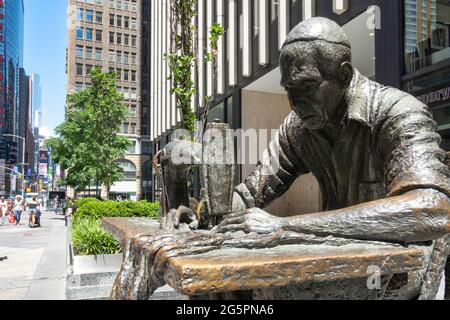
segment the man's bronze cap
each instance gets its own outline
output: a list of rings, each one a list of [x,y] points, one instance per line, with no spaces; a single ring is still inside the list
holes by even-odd
[[[335,22],[329,19],[321,17],[315,17],[306,20],[298,24],[288,35],[283,45],[283,48],[289,44],[301,41],[311,41],[320,40],[328,42],[345,46],[351,48],[350,43],[346,35],[341,27]]]

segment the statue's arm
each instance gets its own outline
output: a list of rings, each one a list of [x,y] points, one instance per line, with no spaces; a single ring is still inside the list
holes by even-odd
[[[374,143],[380,167],[384,168],[385,178],[384,182],[388,193],[388,198],[340,210],[296,218],[288,219],[287,228],[303,232],[309,232],[373,240],[380,240],[406,242],[412,242],[436,239],[450,232],[450,169],[445,162],[446,154],[440,147],[441,138],[436,132],[436,125],[427,107],[414,98],[408,95],[393,106],[389,111],[379,122],[375,129],[375,139]]]
[[[278,218],[257,209],[249,209],[248,212],[238,213],[226,218],[221,230],[226,231],[239,231],[269,233],[282,229],[301,233],[352,238],[357,239],[406,243],[426,241],[437,239],[450,232],[450,168],[444,163],[446,155],[439,147],[441,140],[436,131],[436,125],[426,107],[417,100],[409,96],[392,107],[376,128],[374,145],[376,149],[380,167],[385,169],[385,185],[388,192],[387,198],[333,211],[298,216],[290,218]]]
[[[297,135],[299,131],[300,121],[295,113],[291,113],[285,120],[274,139],[270,143],[268,148],[264,153],[261,160],[253,171],[245,180],[242,184],[236,187],[233,203],[233,211],[235,212],[245,208],[263,208],[268,206],[275,200],[283,195],[300,175],[309,173],[309,171],[299,156],[297,150],[301,147]]]
[[[338,210],[287,218],[283,222],[283,229],[297,232],[317,235],[342,237],[366,240],[408,243],[434,240],[450,233],[450,201],[448,196],[439,191],[431,189],[424,189],[411,191],[402,195],[384,199]]]

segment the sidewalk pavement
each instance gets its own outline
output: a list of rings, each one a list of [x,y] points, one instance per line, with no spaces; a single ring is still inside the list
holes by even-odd
[[[0,300],[65,300],[66,276],[66,252],[67,246],[65,221],[63,216],[56,216],[54,212],[44,211],[40,220],[42,227],[30,229],[28,225],[28,213],[22,214],[21,226],[10,225],[7,221],[5,225],[0,225]]]

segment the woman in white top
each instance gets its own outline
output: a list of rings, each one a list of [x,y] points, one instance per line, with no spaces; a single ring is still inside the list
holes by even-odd
[[[0,210],[1,222],[3,226],[5,224],[5,220],[7,211],[7,202],[4,197],[1,197],[0,200]]]
[[[24,209],[25,203],[21,196],[19,195],[17,195],[15,199],[14,208],[14,213],[16,220],[16,225],[19,226],[20,226],[20,221],[22,213]]]

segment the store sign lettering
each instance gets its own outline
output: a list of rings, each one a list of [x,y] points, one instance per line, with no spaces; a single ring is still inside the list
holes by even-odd
[[[449,87],[429,93],[421,95],[418,97],[423,103],[427,105],[432,103],[441,102],[445,102],[450,99],[450,87]]]

